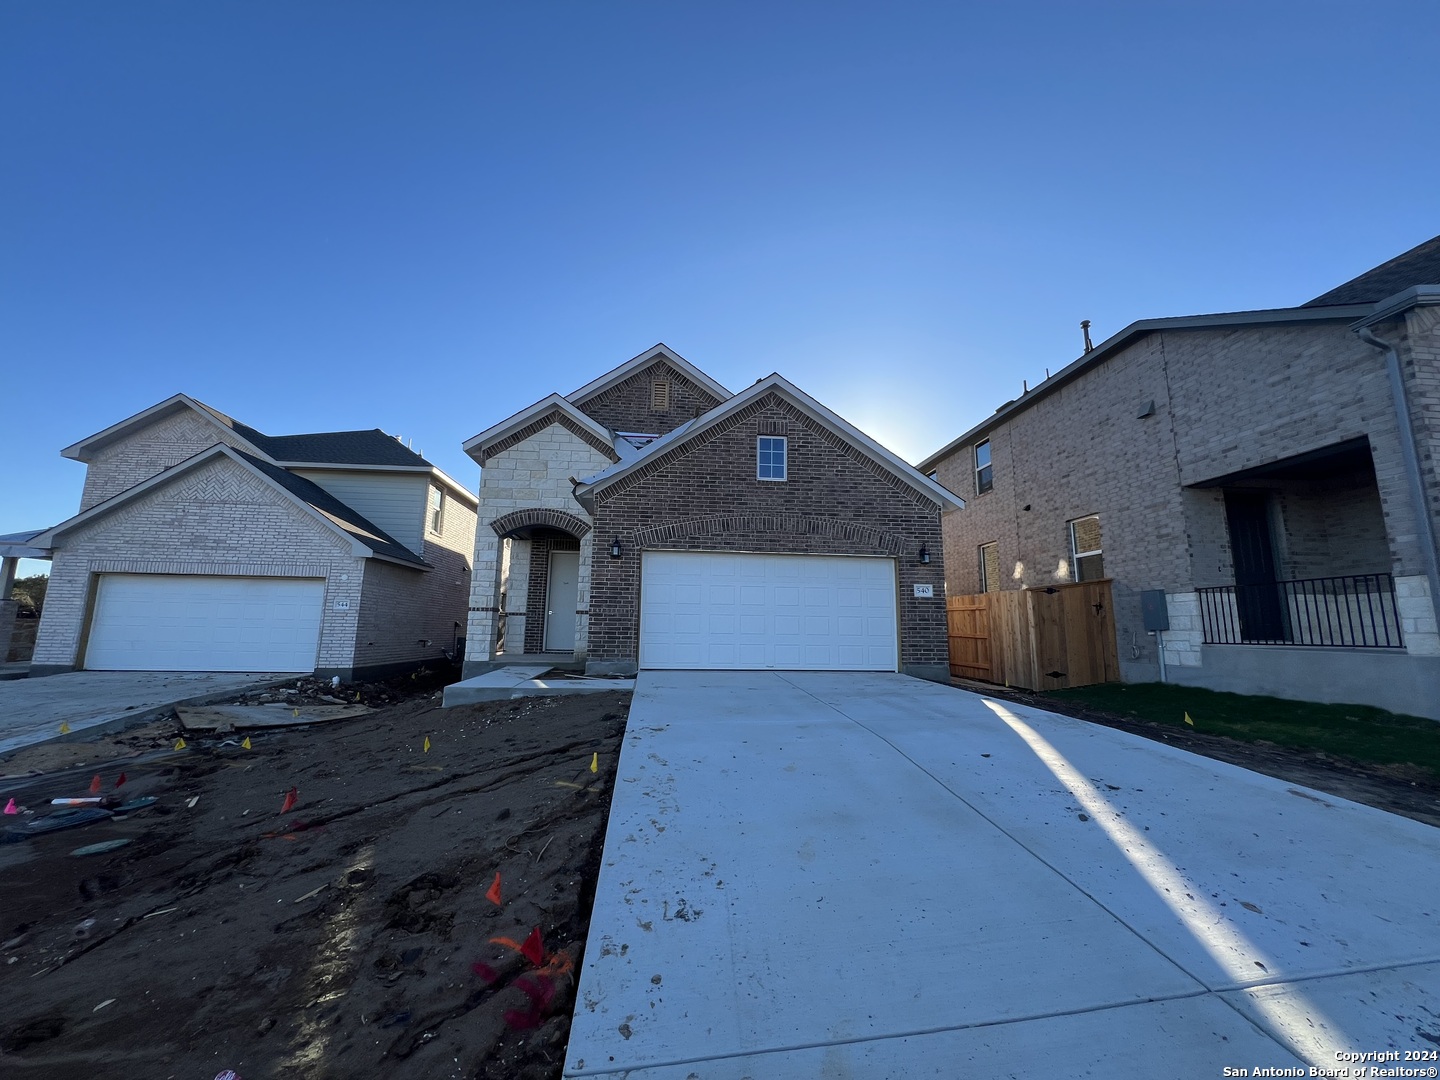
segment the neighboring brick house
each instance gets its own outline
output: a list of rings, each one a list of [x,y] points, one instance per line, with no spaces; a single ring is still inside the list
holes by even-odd
[[[181,393],[61,451],[88,466],[79,514],[27,541],[54,559],[48,592],[30,673],[36,676],[79,669],[144,670],[311,671],[348,680],[402,671],[455,654],[463,626],[475,524],[475,495],[380,429],[269,437]]]
[[[1440,719],[1440,641],[1436,623],[1437,571],[1436,526],[1440,503],[1440,285],[1439,237],[1298,308],[1136,321],[919,464],[945,486],[972,497],[964,510],[944,516],[947,588],[954,595],[1103,577],[1112,580],[1122,679],[1171,681],[1219,689],[1313,700],[1367,703]],[[1163,589],[1170,628],[1150,635],[1142,621],[1141,592]]]
[[[466,666],[467,675],[522,656],[562,657],[595,673],[628,673],[645,668],[843,669],[900,671],[939,679],[947,676],[940,513],[964,503],[775,374],[736,396],[661,344],[565,397],[553,394],[467,441],[464,448],[482,467]]]

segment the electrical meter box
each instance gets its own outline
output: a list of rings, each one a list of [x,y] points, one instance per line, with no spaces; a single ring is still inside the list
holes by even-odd
[[[1169,623],[1165,592],[1158,590],[1145,590],[1140,593],[1143,627],[1146,632],[1166,631],[1170,628]]]

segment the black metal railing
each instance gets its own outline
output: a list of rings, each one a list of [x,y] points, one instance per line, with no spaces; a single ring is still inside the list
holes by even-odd
[[[1205,644],[1260,644],[1365,648],[1402,648],[1403,644],[1392,574],[1384,573],[1225,586],[1198,589]]]

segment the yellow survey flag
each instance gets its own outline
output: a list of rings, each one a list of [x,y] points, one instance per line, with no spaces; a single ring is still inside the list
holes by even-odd
[[[63,735],[71,732],[72,730],[68,724],[68,722],[62,721],[59,727],[59,733]]]
[[[252,750],[251,738],[247,736],[242,743],[242,747],[247,750]]]
[[[1184,714],[1184,721],[1187,725],[1194,726],[1194,722],[1186,711]]]
[[[598,773],[598,752],[592,754],[592,759],[589,768],[592,773]]]
[[[428,753],[431,744],[428,735],[424,738],[423,749],[424,752]]]
[[[176,743],[174,745],[174,750],[180,750],[185,749],[187,745],[183,737],[177,739]]]

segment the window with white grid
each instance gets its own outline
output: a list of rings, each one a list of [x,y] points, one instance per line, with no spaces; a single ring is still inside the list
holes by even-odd
[[[787,477],[787,441],[786,437],[759,436],[757,444],[757,480],[785,481]]]

